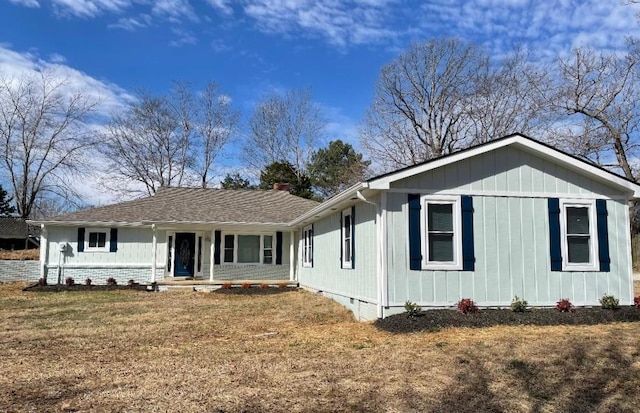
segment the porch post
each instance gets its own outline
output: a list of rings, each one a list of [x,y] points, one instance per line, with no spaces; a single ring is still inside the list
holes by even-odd
[[[152,240],[152,268],[151,281],[152,283],[156,282],[157,265],[156,260],[157,262],[157,238],[156,225],[152,223],[152,229],[153,233]]]
[[[210,249],[210,258],[209,281],[213,282],[214,280],[214,267],[215,261],[214,263],[215,249],[215,228],[211,230],[211,234],[210,236],[211,240]]]
[[[295,280],[295,268],[296,262],[294,254],[295,248],[295,231],[291,231],[290,234],[290,249],[289,253],[290,259],[290,270],[289,274],[290,278],[291,281]]]
[[[48,248],[47,229],[45,225],[41,223],[40,246],[40,278],[47,280],[46,267]]]

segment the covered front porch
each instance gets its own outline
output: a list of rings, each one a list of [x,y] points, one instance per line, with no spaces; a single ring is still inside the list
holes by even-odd
[[[160,285],[222,285],[230,282],[240,284],[249,283],[258,285],[263,284],[278,284],[296,279],[295,273],[296,245],[294,232],[281,226],[261,225],[206,225],[170,224],[152,223],[152,257],[151,282]]]

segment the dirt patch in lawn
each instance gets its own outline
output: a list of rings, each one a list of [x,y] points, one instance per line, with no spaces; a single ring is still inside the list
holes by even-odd
[[[187,291],[159,293],[128,291],[76,292],[72,294],[36,294],[20,291],[24,285],[0,284],[0,353],[3,357],[0,378],[0,411],[23,412],[98,411],[273,412],[634,412],[640,404],[640,322],[587,325],[538,326],[446,327],[439,331],[396,334],[378,329],[371,323],[357,323],[346,309],[324,297],[304,291],[265,295],[220,294]]]
[[[573,325],[592,325],[621,322],[640,322],[640,309],[626,306],[615,310],[611,310],[599,308],[578,308],[570,312],[561,312],[551,308],[539,309],[533,309],[523,312],[515,312],[504,309],[488,309],[472,314],[463,314],[458,311],[447,309],[437,309],[420,312],[416,317],[409,317],[405,314],[394,315],[375,322],[375,326],[382,330],[395,333],[402,333],[428,331],[438,331],[443,328],[454,327],[470,327],[477,328],[497,326],[550,326]]]

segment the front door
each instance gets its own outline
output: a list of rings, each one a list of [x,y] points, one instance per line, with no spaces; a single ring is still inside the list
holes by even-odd
[[[175,240],[174,277],[192,277],[194,274],[195,241],[195,233],[176,233]]]

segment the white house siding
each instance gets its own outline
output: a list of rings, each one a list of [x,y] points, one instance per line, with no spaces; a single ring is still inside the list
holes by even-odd
[[[566,193],[581,197],[590,196],[621,196],[620,192],[602,183],[589,179],[577,172],[573,171],[514,147],[505,147],[427,172],[392,183],[392,189],[419,189],[425,192],[458,193],[463,189],[467,195],[483,193],[489,195],[519,194],[524,196],[554,194],[561,197]]]
[[[533,306],[552,306],[561,298],[568,298],[576,305],[599,305],[599,299],[606,293],[615,295],[624,304],[632,304],[633,295],[627,218],[628,206],[621,192],[545,160],[513,148],[505,148],[394,183],[387,199],[388,239],[388,309],[385,314],[403,311],[402,306],[407,299],[426,307],[452,306],[462,298],[471,298],[482,306],[508,306],[515,295],[525,299]],[[444,193],[473,196],[473,221],[475,258],[474,272],[452,271],[413,271],[409,270],[407,193]],[[555,272],[550,270],[549,226],[547,197],[568,198],[577,197],[607,199],[609,248],[611,260],[610,272]]]
[[[78,227],[68,227],[48,226],[47,230],[48,250],[46,266],[48,282],[56,282],[59,274],[63,282],[66,277],[73,277],[76,282],[83,282],[87,278],[91,278],[94,284],[104,284],[108,278],[113,277],[119,283],[124,283],[132,279],[137,282],[146,283],[151,281],[152,255],[152,228],[118,227],[117,252],[78,252],[77,237]],[[163,274],[164,270],[165,243],[158,243],[157,270],[159,274]],[[69,248],[65,254],[59,253],[61,245],[67,243]],[[158,240],[164,239],[164,231],[158,231]],[[57,271],[60,263],[61,269]]]
[[[300,255],[301,248],[298,244],[298,257],[297,274],[300,285],[310,289],[319,291],[344,305],[353,311],[357,318],[366,319],[375,318],[375,305],[377,301],[376,286],[376,269],[377,265],[376,244],[376,206],[361,202],[355,204],[355,269],[342,269],[340,258],[340,211],[339,211],[314,223],[313,250],[313,268],[303,267]]]
[[[74,278],[76,282],[82,282],[89,277],[96,284],[105,283],[108,278],[113,277],[120,283],[125,283],[131,279],[143,283],[151,282],[152,262],[152,240],[153,232],[151,228],[118,227],[118,252],[77,252],[77,227],[65,227],[47,226],[49,248],[47,270],[49,282],[56,282],[58,275],[58,262],[62,263],[60,274],[62,281],[69,276]],[[284,265],[261,265],[223,264],[214,266],[215,280],[245,279],[250,280],[268,279],[273,280],[289,280],[289,232],[283,232],[282,261]],[[165,271],[167,262],[167,230],[157,230],[156,280],[166,279]],[[204,278],[209,278],[210,259],[211,231],[191,231],[186,228],[173,232],[201,232],[204,236],[201,271]],[[60,255],[60,246],[65,243],[70,247],[67,253]]]

